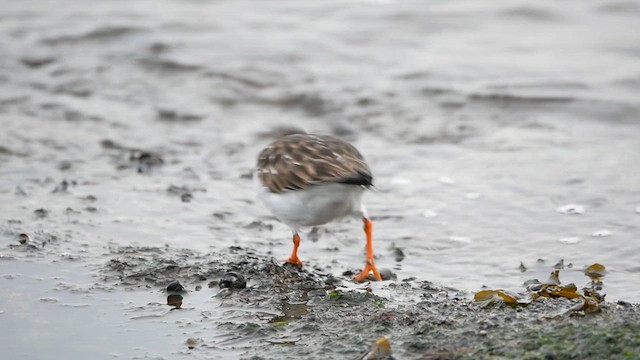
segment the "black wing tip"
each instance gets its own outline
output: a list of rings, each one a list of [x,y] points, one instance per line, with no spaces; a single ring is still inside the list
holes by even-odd
[[[366,188],[373,186],[372,179],[373,181],[373,179],[371,174],[359,172],[358,174],[354,176],[341,179],[335,182],[350,185],[358,185],[368,187]]]

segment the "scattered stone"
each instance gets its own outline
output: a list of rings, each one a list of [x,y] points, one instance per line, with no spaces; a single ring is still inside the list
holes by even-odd
[[[266,223],[262,221],[256,220],[244,226],[245,229],[256,229],[260,231],[264,231],[265,230],[269,231],[273,230],[273,225],[271,224]]]
[[[18,242],[23,245],[28,243],[32,241],[31,240],[28,234],[22,233],[18,235]]]
[[[520,262],[519,271],[522,272],[526,272],[527,270],[526,266],[522,263],[524,262]]]
[[[379,272],[383,280],[392,280],[397,278],[396,274],[392,272],[392,270],[388,268],[381,268],[380,267]]]
[[[48,216],[49,212],[48,210],[42,208],[34,210],[34,213],[37,218],[44,218]]]
[[[556,208],[556,212],[563,214],[572,215],[582,214],[585,212],[585,208],[581,205],[575,204],[570,204]]]
[[[192,338],[188,338],[185,342],[185,343],[189,349],[193,349],[198,345],[202,343],[202,340],[200,339]]]
[[[19,245],[14,244],[10,244],[9,247],[16,250],[21,251],[38,251],[42,249],[34,242],[29,235],[25,233],[20,233],[22,234],[18,234],[17,239]],[[42,244],[43,248],[44,243]]]
[[[56,186],[52,192],[53,193],[64,193],[68,192],[68,189],[69,185],[76,185],[76,182],[74,181],[68,182],[70,181],[64,180],[61,183]]]
[[[86,196],[81,198],[81,200],[89,202],[95,202],[97,199],[97,197],[93,195],[88,195]]]
[[[182,285],[177,281],[175,281],[171,283],[166,287],[167,292],[179,292],[181,293],[186,292],[186,291]]]
[[[137,168],[138,173],[149,173],[152,169],[160,166],[164,164],[164,161],[161,155],[155,153],[147,152],[142,152],[132,159],[138,162],[138,170]]]
[[[228,272],[223,275],[219,282],[219,287],[222,288],[241,289],[246,287],[246,282],[245,278],[241,274],[234,272]]]
[[[193,198],[193,192],[198,191],[204,192],[207,190],[203,189],[191,189],[186,186],[182,186],[170,185],[167,189],[167,193],[171,195],[176,195],[180,196],[182,202],[190,202]]]
[[[201,120],[205,117],[201,114],[189,113],[184,113],[174,109],[160,108],[157,111],[157,116],[158,120],[166,122],[191,122]]]

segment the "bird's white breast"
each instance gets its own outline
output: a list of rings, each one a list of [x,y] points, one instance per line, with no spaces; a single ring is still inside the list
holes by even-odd
[[[278,219],[298,231],[301,227],[321,225],[337,219],[352,215],[360,215],[364,210],[361,204],[361,198],[364,191],[364,187],[335,183],[324,183],[309,186],[303,190],[287,191],[280,193],[273,193],[261,184],[255,175],[254,180],[257,190],[257,196]]]

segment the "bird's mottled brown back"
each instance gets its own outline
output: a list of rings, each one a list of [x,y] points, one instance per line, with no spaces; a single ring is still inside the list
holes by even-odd
[[[325,182],[334,182],[368,186],[371,185],[372,176],[368,167],[359,151],[350,144],[340,139],[326,135],[294,134],[280,138],[264,149],[258,157],[257,174],[262,184],[275,194],[288,190],[296,190],[303,189],[310,185]]]

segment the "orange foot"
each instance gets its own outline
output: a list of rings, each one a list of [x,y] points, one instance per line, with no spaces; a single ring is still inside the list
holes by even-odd
[[[290,257],[286,260],[283,262],[288,263],[298,267],[302,267],[302,263],[298,257],[297,254],[300,243],[300,235],[294,232],[293,235],[293,241],[294,247]]]
[[[296,256],[297,257],[294,257],[293,256],[288,259],[284,260],[285,263],[288,263],[297,267],[302,267],[302,263],[300,259]]]
[[[368,280],[369,274],[371,272],[373,272],[374,277],[376,281],[382,281],[382,278],[378,270],[375,266],[373,260],[374,259],[369,259],[366,264],[363,270],[357,275],[353,278],[358,282],[362,282]]]

